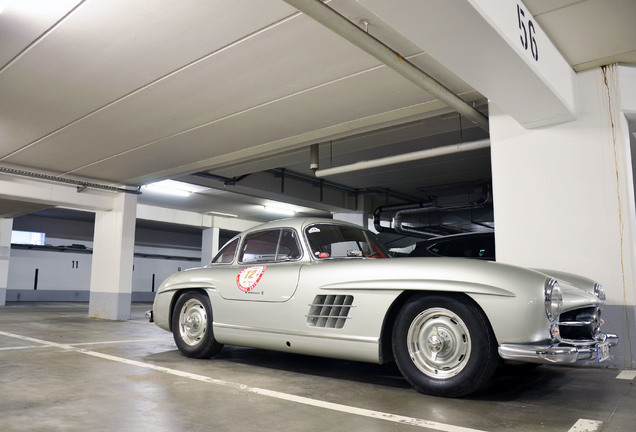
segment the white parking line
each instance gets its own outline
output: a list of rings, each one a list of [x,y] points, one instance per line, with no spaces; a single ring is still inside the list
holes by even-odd
[[[109,341],[87,342],[82,343],[78,343],[68,344],[71,346],[82,346],[90,345],[113,344],[125,343],[148,342],[159,342],[172,341],[172,339],[164,338],[149,338],[147,339],[121,340]]]
[[[583,419],[579,419],[573,426],[573,427],[568,430],[568,432],[595,432],[600,431],[603,424],[603,422],[599,421]]]
[[[213,378],[197,374],[190,373],[138,361],[132,360],[75,347],[71,345],[58,343],[0,331],[0,335],[19,339],[75,352],[107,360],[135,366],[189,379],[221,386],[236,390],[247,392],[277,399],[340,412],[350,414],[402,424],[446,432],[485,432],[480,430],[445,424],[427,420],[360,408],[279,392]]]
[[[30,349],[43,348],[43,346],[41,345],[32,345],[30,346],[9,347],[4,347],[0,348],[0,351],[9,351],[26,349]]]
[[[142,342],[158,342],[165,341],[168,339],[162,338],[154,338],[150,339],[123,340],[112,341],[90,342],[68,344],[68,346],[75,347],[75,346],[96,345],[119,344],[131,343]],[[8,347],[1,347],[0,351],[7,351],[27,349],[31,349],[42,348],[47,345],[41,343],[37,345],[22,346]],[[0,334],[4,334],[2,331]]]
[[[636,377],[636,371],[630,370],[622,370],[616,378],[618,379],[629,380],[634,380]]]

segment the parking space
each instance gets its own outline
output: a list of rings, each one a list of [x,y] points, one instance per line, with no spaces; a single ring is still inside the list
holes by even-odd
[[[500,370],[487,388],[467,398],[447,399],[422,395],[413,390],[394,367],[295,355],[237,347],[226,347],[216,359],[192,360],[179,355],[170,334],[145,321],[142,314],[150,305],[133,304],[133,319],[126,321],[104,321],[87,318],[87,305],[77,303],[13,304],[0,309],[0,431],[147,430],[157,431],[200,430],[230,431],[283,430],[306,431],[326,430],[335,431],[435,430],[455,432],[486,431],[632,431],[636,406],[635,375],[613,369],[549,367],[505,367]]]

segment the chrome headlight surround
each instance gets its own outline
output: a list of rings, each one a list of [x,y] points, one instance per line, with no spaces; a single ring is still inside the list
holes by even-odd
[[[605,305],[606,301],[606,294],[604,289],[601,284],[595,282],[594,286],[593,293],[601,302],[601,307],[602,309]]]
[[[553,279],[547,279],[544,286],[544,301],[546,314],[550,322],[557,322],[562,311],[563,303],[562,291],[557,280]]]

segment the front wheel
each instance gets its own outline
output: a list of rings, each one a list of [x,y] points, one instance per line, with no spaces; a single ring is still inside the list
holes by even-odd
[[[467,298],[459,296],[430,295],[419,297],[405,304],[399,314],[393,333],[393,349],[396,362],[404,377],[420,392],[436,396],[453,397],[463,396],[475,391],[486,383],[494,372],[499,362],[496,342],[488,321],[480,308]]]
[[[223,346],[215,341],[213,334],[212,325],[212,313],[209,299],[206,295],[196,292],[188,292],[179,297],[175,305],[172,316],[172,330],[174,339],[178,348],[185,356],[193,358],[208,358],[218,353]]]

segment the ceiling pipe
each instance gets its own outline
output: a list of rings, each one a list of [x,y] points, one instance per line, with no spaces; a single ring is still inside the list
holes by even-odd
[[[134,189],[130,189],[123,187],[118,187],[72,179],[56,176],[26,171],[12,168],[0,167],[0,173],[24,177],[34,178],[36,179],[65,184],[69,184],[77,186],[77,192],[80,193],[89,188],[104,190],[112,192],[125,193],[137,195],[141,195],[140,186]]]
[[[285,0],[286,2],[368,53],[407,79],[452,108],[485,130],[489,131],[488,117],[463,100],[439,82],[418,68],[396,52],[329,7],[320,0]]]
[[[428,149],[409,153],[392,156],[366,161],[362,161],[351,164],[316,170],[315,174],[318,178],[322,177],[379,167],[383,166],[432,158],[440,156],[476,150],[490,147],[490,139],[485,139],[476,141],[445,146]]]
[[[315,173],[319,168],[319,144],[312,144],[310,147],[310,170],[314,172]]]

